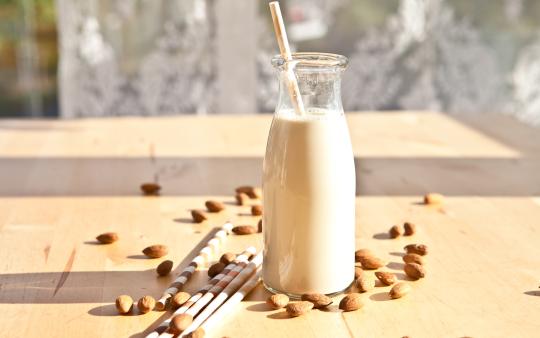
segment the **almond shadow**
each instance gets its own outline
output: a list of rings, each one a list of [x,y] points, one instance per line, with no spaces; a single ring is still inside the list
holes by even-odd
[[[370,299],[374,301],[388,301],[392,300],[389,295],[388,292],[382,292],[380,293],[376,293],[369,296]]]
[[[267,318],[274,319],[291,319],[290,315],[285,311],[281,311],[279,312],[267,315]]]

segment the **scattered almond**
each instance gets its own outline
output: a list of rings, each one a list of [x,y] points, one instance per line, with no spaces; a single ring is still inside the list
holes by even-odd
[[[96,237],[96,240],[103,244],[110,244],[117,241],[119,238],[116,232],[108,232],[106,233],[100,234],[100,235]]]
[[[257,231],[254,226],[248,225],[241,225],[239,226],[235,226],[232,230],[235,234],[240,235],[244,235],[253,234],[257,232]]]
[[[247,204],[249,200],[249,196],[247,194],[243,193],[237,193],[235,196],[236,200],[238,205],[242,206]]]
[[[138,308],[140,313],[144,314],[154,309],[156,301],[155,300],[152,296],[147,295],[139,299],[137,306]]]
[[[365,256],[367,257],[362,257],[360,258],[360,262],[362,266],[362,268],[368,270],[372,270],[377,269],[385,265],[384,261],[374,256]]]
[[[394,285],[389,292],[389,296],[393,299],[401,298],[407,294],[411,291],[411,286],[407,283],[401,282]]]
[[[375,255],[368,249],[360,249],[355,252],[355,262],[360,262],[360,259],[367,257],[370,257]]]
[[[262,219],[260,219],[258,223],[257,230],[260,234],[262,232],[263,226]]]
[[[237,194],[243,193],[247,195],[249,198],[253,198],[253,199],[262,197],[262,193],[261,189],[256,187],[250,186],[243,186],[236,188],[236,190],[235,190]]]
[[[358,293],[352,293],[347,295],[343,298],[342,299],[339,304],[339,309],[340,309],[347,312],[348,311],[354,311],[359,309],[363,307],[363,304],[361,299],[361,295]]]
[[[412,253],[417,254],[423,256],[427,254],[428,253],[428,249],[426,245],[422,244],[410,244],[406,246],[405,245],[404,249],[408,254]]]
[[[204,338],[206,334],[206,333],[202,327],[200,327],[195,330],[187,335],[186,337],[189,338]]]
[[[407,263],[404,268],[404,272],[411,278],[415,280],[425,277],[425,270],[423,266],[419,264],[415,263]]]
[[[300,297],[302,301],[307,301],[313,303],[313,307],[317,309],[320,308],[324,308],[328,306],[333,302],[331,298],[323,294],[304,294]]]
[[[395,274],[388,272],[375,272],[375,275],[383,284],[388,286],[394,284],[397,280],[397,278]]]
[[[253,205],[251,209],[251,211],[252,215],[257,216],[258,216],[262,215],[263,211],[263,207],[260,205]]]
[[[414,263],[422,265],[424,265],[423,257],[417,254],[411,253],[412,254],[407,254],[402,257],[404,258],[402,258],[405,263]]]
[[[444,201],[444,197],[442,194],[434,193],[429,193],[424,196],[424,203],[428,205],[438,204],[442,204]]]
[[[171,320],[171,321],[169,325],[170,332],[173,334],[179,334],[189,327],[193,321],[193,316],[192,316],[188,314],[185,313],[174,316]]]
[[[357,266],[355,266],[355,279],[357,279],[363,275],[363,269],[361,267]]]
[[[225,253],[221,256],[219,261],[225,265],[229,265],[230,263],[234,262],[237,256],[236,254],[230,252],[226,252],[228,253]]]
[[[299,302],[294,302],[290,303],[286,306],[286,310],[289,315],[293,317],[297,317],[302,315],[308,312],[313,308],[314,304],[310,302],[306,301],[297,301]]]
[[[142,251],[144,255],[145,255],[150,258],[159,258],[164,256],[168,254],[168,250],[167,246],[157,244],[159,245],[153,245],[146,248]]]
[[[192,210],[191,213],[193,220],[196,223],[201,223],[207,220],[207,216],[200,210]]]
[[[125,314],[130,313],[133,307],[133,300],[130,296],[126,295],[120,295],[116,300],[115,304],[117,309],[120,314]]]
[[[356,285],[359,291],[362,292],[367,292],[371,290],[375,287],[375,281],[374,279],[367,276],[362,276],[356,280]]]
[[[219,201],[209,200],[210,201],[206,201],[205,204],[206,207],[209,212],[219,212],[225,209],[225,205]]]
[[[173,265],[173,262],[170,260],[166,260],[162,262],[157,266],[156,271],[159,276],[165,276],[169,274],[172,269]]]
[[[401,229],[396,225],[395,225],[391,227],[389,231],[390,238],[392,238],[394,239],[400,236],[401,236]]]
[[[189,293],[180,291],[182,292],[180,292],[176,293],[172,298],[170,302],[172,309],[176,309],[180,307],[186,303],[191,297],[191,295]]]
[[[161,190],[161,186],[159,184],[155,183],[145,183],[141,184],[140,188],[144,195],[150,196],[154,195],[158,195],[160,190]]]
[[[225,267],[225,264],[221,262],[217,262],[209,267],[208,272],[208,276],[211,278],[215,277],[217,275],[223,271]]]
[[[403,226],[404,226],[404,235],[407,236],[411,236],[415,234],[416,230],[416,226],[414,223],[406,222],[405,222]]]
[[[266,302],[268,306],[269,306],[274,309],[279,309],[285,307],[289,302],[289,298],[287,295],[283,294],[274,294],[267,298]]]

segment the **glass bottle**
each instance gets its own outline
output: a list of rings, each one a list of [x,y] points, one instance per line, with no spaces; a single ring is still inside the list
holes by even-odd
[[[296,298],[305,293],[336,294],[348,288],[354,279],[355,223],[355,175],[354,158],[347,125],[341,101],[340,86],[341,76],[347,65],[347,58],[340,55],[320,53],[295,53],[292,61],[286,61],[280,56],[273,57],[272,63],[278,72],[280,84],[279,97],[269,134],[263,169],[263,195],[264,212],[263,217],[264,249],[263,282],[270,291],[284,293]],[[300,114],[294,110],[287,84],[287,67],[292,67],[297,80],[305,112]]]

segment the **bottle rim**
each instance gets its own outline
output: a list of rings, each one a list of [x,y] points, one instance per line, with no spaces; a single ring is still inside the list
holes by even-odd
[[[280,69],[284,69],[288,65],[292,65],[295,69],[316,70],[344,70],[348,64],[348,58],[342,55],[329,53],[307,52],[300,52],[296,53],[292,53],[292,60],[288,61],[284,59],[282,55],[276,55],[272,58],[271,62],[274,67]]]

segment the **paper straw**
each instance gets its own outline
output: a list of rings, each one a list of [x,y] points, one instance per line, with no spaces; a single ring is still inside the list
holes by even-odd
[[[198,328],[206,319],[210,317],[212,313],[240,288],[259,267],[262,262],[262,253],[260,253],[254,257],[250,263],[236,276],[222,292],[217,295],[214,299],[194,320],[182,333],[179,337],[183,337]]]
[[[215,325],[222,321],[223,318],[232,311],[232,309],[240,303],[256,286],[260,280],[261,270],[259,269],[256,274],[251,277],[240,289],[219,308],[201,325],[200,326],[205,332],[209,332]]]
[[[171,297],[178,293],[191,277],[194,271],[202,264],[207,261],[212,252],[216,252],[221,244],[222,240],[230,233],[233,225],[227,221],[220,229],[207,243],[207,244],[191,262],[170,285],[164,292],[161,298],[156,303],[155,309],[161,311],[165,310],[167,302],[169,301]]]
[[[211,302],[214,297],[222,292],[229,284],[232,281],[244,270],[248,264],[247,260],[242,260],[244,261],[239,262],[236,267],[232,270],[215,285],[186,311],[184,313],[195,317],[207,304]],[[174,335],[166,331],[158,337],[173,337]],[[183,313],[178,311],[173,314],[173,316]]]
[[[254,247],[249,247],[241,254],[237,258],[234,262],[227,265],[223,271],[212,279],[183,305],[173,313],[171,317],[180,314],[185,313],[190,307],[196,303],[208,292],[218,283],[221,281],[242,262],[246,263],[249,257],[257,251]],[[167,329],[171,320],[169,318],[163,322],[152,332],[145,337],[147,338],[156,338]]]
[[[297,114],[302,115],[306,112],[305,111],[297,81],[294,73],[293,68],[289,62],[293,60],[283,20],[278,1],[271,1],[269,4],[276,36],[281,55],[287,63],[285,64],[287,77],[286,79],[288,89],[291,100]]]

